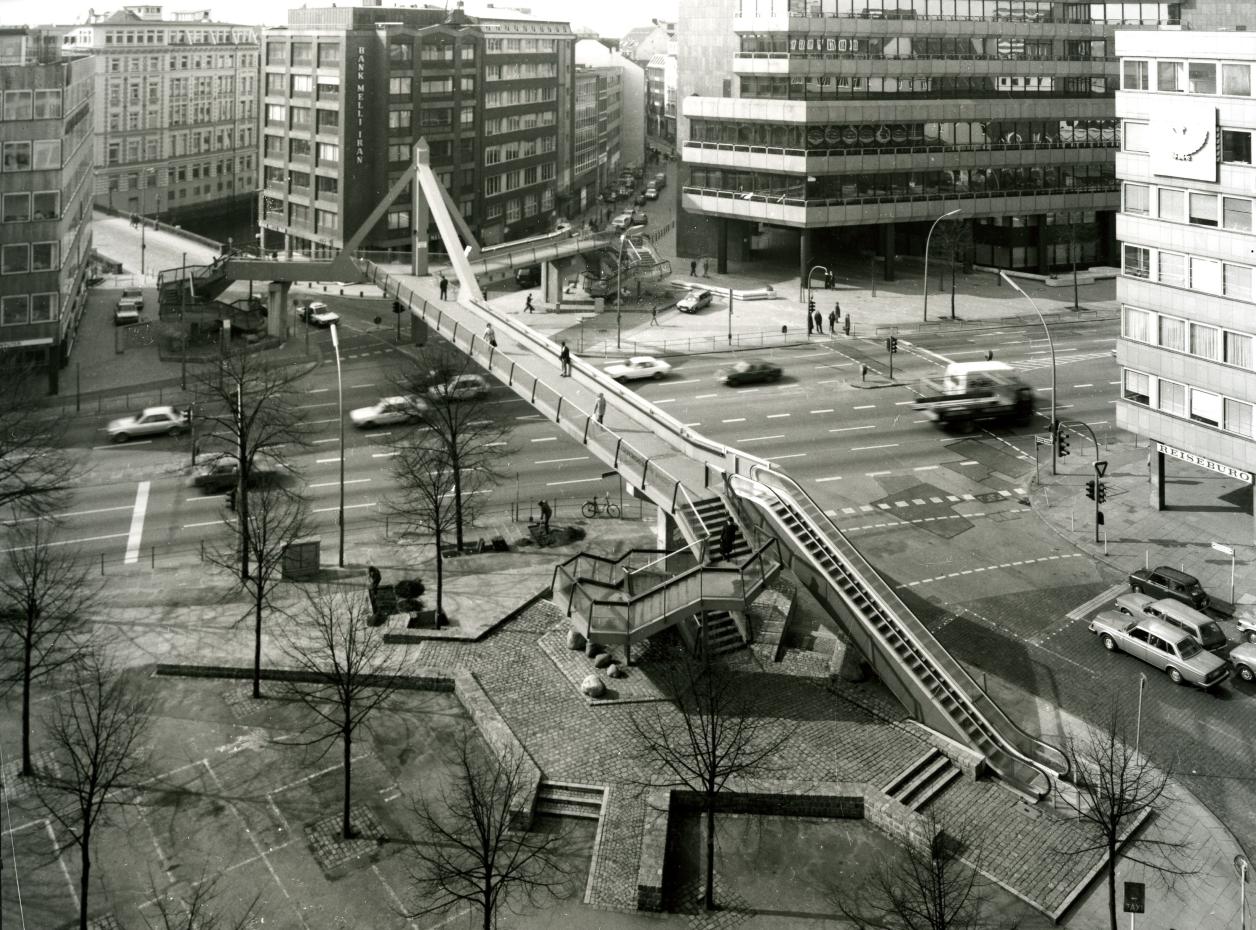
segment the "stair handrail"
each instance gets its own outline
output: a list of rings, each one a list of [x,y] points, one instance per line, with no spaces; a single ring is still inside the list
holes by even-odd
[[[864,581],[867,590],[903,635],[909,636],[918,649],[927,653],[952,686],[960,691],[990,728],[1010,750],[1050,776],[1063,777],[1069,773],[1068,758],[1057,748],[1027,733],[1012,721],[896,595],[876,571],[796,482],[778,470],[759,470],[749,478],[788,496],[808,520],[812,528],[847,560],[848,568]]]

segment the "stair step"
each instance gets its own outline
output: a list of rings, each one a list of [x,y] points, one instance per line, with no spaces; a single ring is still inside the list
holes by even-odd
[[[939,753],[927,766],[923,767],[911,781],[902,787],[897,796],[902,803],[912,809],[916,809],[916,803],[919,797],[928,790],[932,782],[945,775],[952,766],[949,759]]]
[[[535,813],[595,820],[600,819],[604,798],[604,790],[599,787],[569,783],[543,782],[538,786],[534,809]]]
[[[888,796],[896,798],[920,773],[930,767],[940,758],[944,758],[943,754],[937,748],[932,748],[924,755],[910,763],[907,767],[888,783],[884,786],[883,790]]]

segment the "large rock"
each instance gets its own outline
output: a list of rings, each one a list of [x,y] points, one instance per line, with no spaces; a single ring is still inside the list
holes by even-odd
[[[591,659],[595,657],[603,651],[603,646],[592,641],[588,641],[585,646],[585,653],[587,657]]]
[[[595,657],[593,663],[595,668],[604,669],[613,664],[614,660],[612,656],[608,653],[601,653]]]
[[[593,698],[601,697],[605,692],[605,686],[596,674],[589,674],[583,681],[581,685],[581,690],[584,695]]]
[[[586,640],[584,636],[577,631],[573,630],[569,630],[567,634],[567,648],[571,650],[583,650],[586,645]]]
[[[626,676],[625,674],[618,664],[613,663],[608,666],[606,670],[608,677],[615,679],[620,679]]]

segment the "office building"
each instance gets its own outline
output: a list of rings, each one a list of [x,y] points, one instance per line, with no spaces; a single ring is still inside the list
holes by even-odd
[[[1252,290],[1256,266],[1256,232],[1253,228],[1256,170],[1252,157],[1256,120],[1253,68],[1256,64],[1256,33],[1183,31],[1179,32],[1118,32],[1115,40],[1123,77],[1115,108],[1122,123],[1122,149],[1117,158],[1117,174],[1123,185],[1123,207],[1116,226],[1122,253],[1122,273],[1116,289],[1123,320],[1117,349],[1122,381],[1116,409],[1117,425],[1150,443],[1154,507],[1165,507],[1165,456],[1221,474],[1250,489],[1256,456],[1253,409],[1256,404],[1256,302]]]
[[[621,168],[625,166],[622,156],[622,119],[623,101],[621,68],[609,67],[577,66],[575,93],[573,195],[576,207],[580,212],[598,203],[598,194],[616,184]]]
[[[619,123],[620,135],[618,142],[622,166],[630,167],[645,164],[645,74],[642,68],[599,39],[579,39],[576,44],[576,66],[597,69],[613,69],[617,72],[620,91]],[[608,140],[608,148],[617,143]]]
[[[0,115],[0,208],[3,212],[0,233],[0,361],[7,366],[27,366],[47,372],[50,393],[58,390],[58,374],[73,347],[84,308],[91,247],[93,61],[83,56],[62,58],[56,44],[49,45],[40,31],[4,27],[0,31],[0,85],[4,90]]]
[[[412,160],[413,145],[421,137],[427,140],[434,170],[482,243],[491,244],[551,230],[558,215],[572,211],[573,160],[572,125],[575,113],[574,34],[566,23],[544,21],[498,9],[489,17],[472,18],[461,10],[366,7],[291,8],[287,26],[267,30],[264,36],[263,207],[260,219],[265,248],[334,253],[356,232]],[[409,195],[402,195],[361,243],[363,248],[388,251],[411,249],[411,207]]]
[[[675,41],[671,41],[668,52],[654,55],[646,66],[647,86],[646,115],[647,134],[652,147],[667,154],[674,154],[676,141],[677,58]]]
[[[936,217],[958,207],[971,230],[971,257],[982,263],[1044,272],[1067,264],[1075,253],[1086,263],[1111,261],[1113,218],[1120,199],[1113,171],[1117,138],[1112,97],[1118,77],[1112,34],[1122,24],[1149,26],[1176,21],[1178,3],[1056,3],[1034,0],[681,0],[679,29],[679,134],[683,161],[677,250],[682,254],[748,259],[752,247],[789,246],[806,262],[875,247],[884,260],[884,275],[893,277],[895,253],[922,254],[928,228]]]
[[[175,223],[224,215],[235,209],[249,210],[258,186],[257,146],[258,94],[258,28],[214,22],[207,10],[164,17],[161,6],[128,6],[117,12],[63,30],[63,48],[67,54],[91,54],[95,64],[95,204],[121,212],[157,216]]]

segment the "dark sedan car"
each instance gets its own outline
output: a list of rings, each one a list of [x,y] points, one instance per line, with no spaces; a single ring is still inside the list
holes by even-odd
[[[720,371],[718,377],[727,385],[739,385],[757,383],[765,383],[779,381],[782,376],[783,371],[780,366],[770,362],[758,361],[739,361],[732,366]]]

